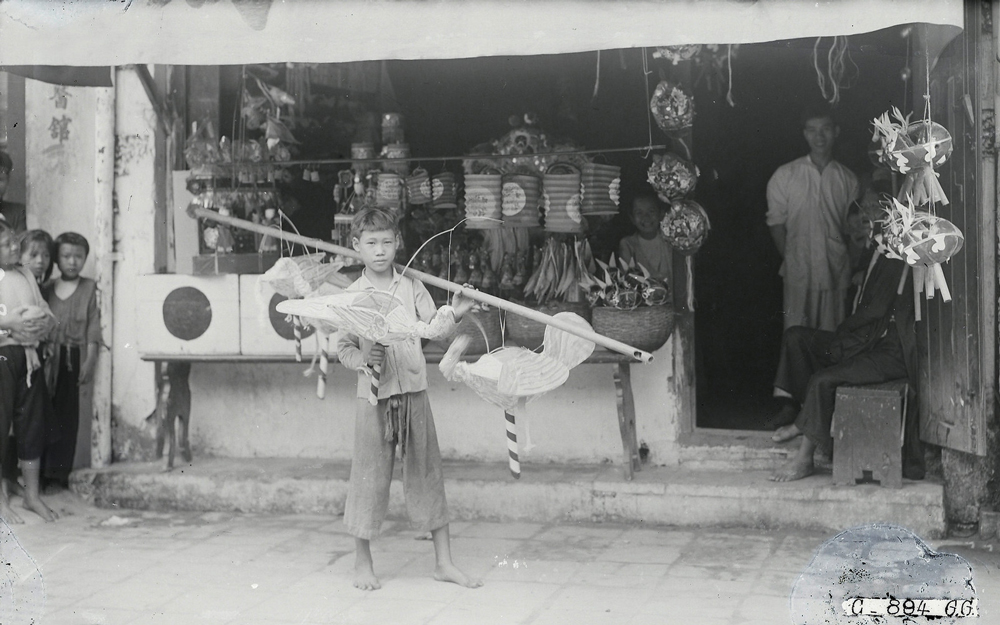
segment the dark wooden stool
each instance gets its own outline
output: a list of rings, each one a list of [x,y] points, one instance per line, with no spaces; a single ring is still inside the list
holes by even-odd
[[[833,474],[833,484],[852,485],[866,483],[875,483],[888,488],[902,488],[902,451],[903,433],[908,387],[907,380],[897,380],[879,384],[859,386],[843,386],[838,388],[831,432],[834,441]]]

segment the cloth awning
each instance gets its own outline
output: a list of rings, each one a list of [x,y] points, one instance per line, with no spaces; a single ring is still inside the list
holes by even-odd
[[[343,62],[385,59],[432,59],[545,54],[693,43],[744,43],[871,32],[899,24],[920,23],[939,24],[959,32],[963,25],[963,0],[333,0],[5,0],[0,3],[0,65],[42,65],[103,66],[139,63],[207,65],[277,62]]]

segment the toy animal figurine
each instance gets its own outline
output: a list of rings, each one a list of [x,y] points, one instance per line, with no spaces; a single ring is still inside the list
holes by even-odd
[[[452,256],[452,260],[454,261],[457,253],[458,258],[457,267],[454,277],[454,282],[461,284],[467,283],[469,279],[469,274],[467,268],[467,254],[455,252]]]
[[[483,273],[480,267],[481,264],[479,254],[475,251],[470,251],[468,258],[469,277],[468,282],[475,288],[481,288],[483,280]]]
[[[482,275],[483,273],[482,284],[482,290],[491,293],[497,286],[497,277],[492,267],[490,262],[486,261],[483,264]],[[488,256],[484,254],[484,258],[488,258]]]
[[[264,235],[261,238],[258,248],[259,253],[273,253],[278,251],[278,239],[272,236]],[[278,228],[280,224],[276,218],[276,209],[272,208],[267,208],[264,212],[264,218],[263,225],[267,227]]]
[[[517,251],[515,263],[516,268],[513,279],[513,284],[515,288],[522,288],[526,283],[528,275],[527,260],[528,260],[526,251]]]
[[[512,260],[509,253],[505,253],[501,265],[500,289],[505,290],[511,290],[515,288],[514,279],[514,270]]]
[[[235,240],[230,227],[224,224],[217,225],[218,234],[215,245],[215,249],[217,253],[232,253],[235,245]],[[224,207],[219,209],[219,214],[223,216],[230,216],[230,210]]]

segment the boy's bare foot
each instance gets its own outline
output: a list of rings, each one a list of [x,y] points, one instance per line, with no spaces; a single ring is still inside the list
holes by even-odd
[[[28,510],[35,512],[47,522],[51,522],[57,519],[56,513],[52,510],[38,497],[29,497],[25,496],[23,503],[23,507]]]
[[[381,588],[380,582],[374,573],[371,560],[367,562],[356,561],[355,568],[355,577],[353,585],[357,588],[368,591],[372,590],[376,590]]]
[[[779,443],[783,443],[791,440],[801,435],[801,432],[794,423],[786,426],[779,427],[771,437],[772,441]]]
[[[353,585],[359,589],[368,591],[380,589],[381,585],[373,570],[373,561],[370,548],[370,540],[359,538],[355,538],[356,545],[355,570],[355,577]]]
[[[797,457],[790,461],[774,473],[770,478],[771,481],[780,482],[787,482],[802,479],[811,475],[814,471],[814,465],[812,459],[804,460]]]
[[[451,562],[446,564],[439,564],[436,568],[434,574],[434,578],[438,581],[455,583],[468,588],[477,588],[483,586],[482,580],[475,579],[471,578],[459,569]]]
[[[23,524],[23,521],[20,516],[16,514],[10,506],[8,501],[2,501],[0,504],[0,518],[8,524],[8,525]]]

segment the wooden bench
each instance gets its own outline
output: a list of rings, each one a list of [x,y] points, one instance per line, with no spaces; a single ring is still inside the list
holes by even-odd
[[[156,457],[162,459],[165,446],[164,470],[171,470],[174,462],[175,450],[179,449],[185,460],[190,460],[191,454],[188,438],[188,426],[190,419],[190,391],[188,380],[192,363],[209,364],[284,364],[297,362],[293,356],[277,355],[199,355],[143,353],[141,359],[155,364],[157,375],[157,409],[147,418],[156,422]],[[599,347],[583,364],[613,364],[617,411],[623,450],[623,465],[625,480],[631,480],[634,472],[640,470],[640,457],[636,434],[634,401],[629,367],[638,360]],[[438,364],[445,353],[432,345],[425,348],[425,358],[429,364]],[[465,355],[466,360],[477,360],[480,355]],[[331,362],[335,361],[336,355],[331,353]]]
[[[833,484],[844,485],[874,483],[890,488],[902,488],[902,449],[907,397],[909,386],[907,380],[897,380],[879,384],[858,386],[841,386],[837,390],[831,433],[834,441]]]

